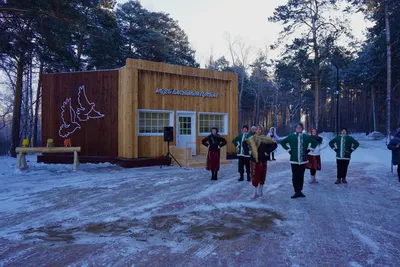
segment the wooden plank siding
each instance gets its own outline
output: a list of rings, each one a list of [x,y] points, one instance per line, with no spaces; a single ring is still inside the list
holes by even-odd
[[[52,138],[56,146],[64,146],[63,138],[59,136],[59,129],[62,123],[61,112],[61,107],[66,98],[71,98],[72,106],[76,112],[78,105],[78,88],[84,84],[87,97],[90,101],[95,103],[95,109],[105,116],[97,119],[89,119],[88,121],[80,122],[81,128],[77,130],[68,137],[71,141],[73,146],[81,146],[81,156],[105,156],[118,157],[118,151],[118,70],[108,70],[106,71],[80,72],[53,74],[44,74],[42,77],[43,82],[42,89],[42,146],[46,146],[47,138]]]
[[[230,141],[237,135],[238,109],[238,88],[237,75],[233,73],[214,71],[139,60],[128,59],[125,67],[115,70],[64,73],[43,75],[42,111],[42,145],[46,146],[47,139],[52,138],[57,146],[62,146],[64,138],[59,136],[59,129],[62,124],[61,107],[66,98],[71,98],[73,109],[77,111],[78,105],[77,97],[79,86],[85,86],[87,96],[90,102],[94,102],[96,109],[105,117],[79,122],[82,127],[67,137],[72,140],[72,146],[80,146],[82,150],[80,156],[118,158],[125,160],[147,157],[155,158],[165,155],[167,151],[167,145],[164,141],[162,136],[138,136],[138,109],[165,110],[170,110],[174,112],[174,142],[176,137],[176,121],[177,111],[191,111],[196,112],[196,151],[201,152],[201,141],[205,136],[199,136],[199,112],[228,113],[228,135],[224,136],[228,142],[227,152],[235,152],[235,148]],[[218,93],[218,98],[205,98],[201,97],[155,94],[157,88]]]
[[[177,123],[176,119],[177,111],[196,111],[196,133],[197,151],[200,151],[201,141],[205,136],[199,136],[199,112],[215,112],[228,114],[228,135],[224,136],[228,142],[227,152],[233,152],[237,151],[230,141],[237,135],[238,112],[237,87],[237,75],[233,73],[214,71],[139,60],[128,59],[124,68],[120,69],[120,83],[119,136],[119,156],[124,158],[147,157],[159,157],[167,153],[167,145],[163,140],[163,136],[138,136],[138,114],[137,109],[158,110],[169,110],[174,111],[174,141],[170,145],[175,145]],[[219,93],[218,98],[206,98],[189,96],[161,95],[154,93],[158,88]],[[137,108],[130,109],[133,101],[137,101]],[[130,112],[124,112],[128,107]]]

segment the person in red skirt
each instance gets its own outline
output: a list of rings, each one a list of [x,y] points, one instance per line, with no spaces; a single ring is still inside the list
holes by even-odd
[[[218,129],[214,127],[212,130],[211,134],[202,140],[202,144],[207,147],[208,147],[208,153],[207,157],[206,170],[211,171],[212,175],[211,180],[218,180],[218,173],[220,165],[220,148],[226,145],[228,143],[227,142],[223,137],[218,134]]]
[[[316,140],[318,144],[316,148],[308,154],[307,159],[308,162],[306,166],[307,169],[310,169],[311,179],[310,184],[318,183],[317,179],[316,178],[316,173],[317,171],[321,171],[321,158],[320,154],[322,149],[324,148],[322,145],[323,141],[322,137],[320,137],[317,129],[312,128],[310,131],[311,137],[312,137]]]
[[[251,174],[253,189],[253,198],[255,198],[263,195],[263,186],[265,182],[266,178],[267,168],[267,162],[269,158],[269,154],[277,148],[277,143],[273,140],[263,134],[263,126],[257,126],[255,134],[243,142],[243,148],[245,152],[251,151]]]

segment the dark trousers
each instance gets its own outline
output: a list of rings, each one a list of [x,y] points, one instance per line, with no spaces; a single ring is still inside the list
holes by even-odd
[[[246,172],[249,176],[250,174],[250,157],[247,157],[239,156],[239,160],[238,171],[242,176],[244,173],[244,169],[246,166]]]
[[[318,170],[312,169],[310,169],[310,172],[311,176],[315,176],[317,171]]]
[[[272,152],[270,154],[270,158],[271,160],[275,158],[274,155],[276,153]]]
[[[399,163],[397,171],[399,179],[400,182],[400,165]]]
[[[306,164],[298,165],[300,164],[291,164],[292,172],[292,181],[294,189],[295,192],[297,193],[302,191],[303,189],[304,181],[304,177],[306,166]]]
[[[345,179],[347,175],[348,168],[350,161],[351,160],[339,160],[338,158],[337,163],[337,179]]]

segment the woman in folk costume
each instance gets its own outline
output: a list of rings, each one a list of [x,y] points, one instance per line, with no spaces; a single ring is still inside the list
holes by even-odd
[[[321,170],[321,158],[320,156],[321,150],[325,148],[322,144],[323,143],[323,139],[319,135],[318,130],[312,128],[310,131],[311,137],[312,137],[316,140],[318,144],[314,151],[310,152],[307,157],[308,163],[306,166],[307,169],[310,169],[311,179],[310,184],[319,183],[316,179],[316,172]]]
[[[346,128],[343,128],[340,135],[336,137],[330,141],[329,146],[336,152],[337,164],[337,180],[334,184],[338,184],[342,183],[347,184],[346,178],[349,164],[351,159],[351,154],[358,148],[359,144],[353,137],[349,136]]]
[[[296,132],[281,140],[280,144],[285,150],[289,152],[292,171],[292,181],[295,193],[291,198],[306,197],[302,192],[304,184],[304,177],[306,165],[308,163],[307,158],[308,153],[309,153],[316,148],[318,144],[316,140],[307,134],[303,134],[304,127],[302,123],[299,123],[296,128]]]
[[[223,137],[218,134],[218,129],[214,127],[212,130],[211,134],[202,140],[202,144],[207,147],[209,148],[207,158],[206,169],[212,172],[212,175],[211,180],[217,180],[218,178],[218,173],[220,165],[220,148],[226,145],[228,143],[227,142]]]
[[[394,137],[389,143],[387,147],[388,147],[388,149],[392,151],[392,164],[398,166],[397,170],[399,182],[400,182],[400,128],[398,128]]]
[[[247,151],[251,150],[251,171],[253,190],[253,198],[263,195],[263,186],[265,182],[267,170],[267,166],[268,154],[277,148],[277,143],[273,140],[262,134],[263,130],[262,126],[257,126],[255,134],[243,142],[243,148]]]
[[[246,166],[247,180],[247,181],[251,181],[250,172],[250,156],[247,150],[246,153],[243,148],[243,143],[250,135],[248,132],[248,127],[246,124],[242,129],[242,133],[241,133],[232,140],[232,142],[235,146],[237,149],[237,155],[239,160],[238,167],[238,171],[240,175],[240,177],[238,181],[243,181],[244,179],[244,169]]]
[[[277,142],[278,144],[279,140],[279,136],[276,133],[276,129],[275,127],[271,127],[268,134],[267,133],[267,137],[268,137],[273,140]],[[277,151],[277,149],[272,152],[271,151],[270,160],[276,161],[274,160],[276,160],[274,156]]]

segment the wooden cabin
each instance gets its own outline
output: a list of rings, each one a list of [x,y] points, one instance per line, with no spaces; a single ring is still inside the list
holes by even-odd
[[[210,133],[212,127],[217,127],[220,134],[226,138],[228,143],[222,154],[225,159],[227,151],[234,153],[237,149],[229,142],[237,135],[238,123],[238,92],[237,75],[233,73],[193,68],[133,59],[127,59],[126,64],[122,69],[81,72],[46,74],[42,76],[42,141],[44,146],[48,138],[53,139],[56,146],[62,146],[64,139],[71,139],[72,146],[78,146],[82,148],[80,156],[81,162],[106,162],[119,163],[124,166],[133,166],[154,165],[156,159],[162,159],[167,152],[168,146],[164,139],[164,127],[173,127],[173,140],[170,144],[172,154],[186,163],[191,160],[199,163],[199,156],[205,153],[200,141]],[[70,161],[66,155],[39,155],[38,162],[66,163]]]

